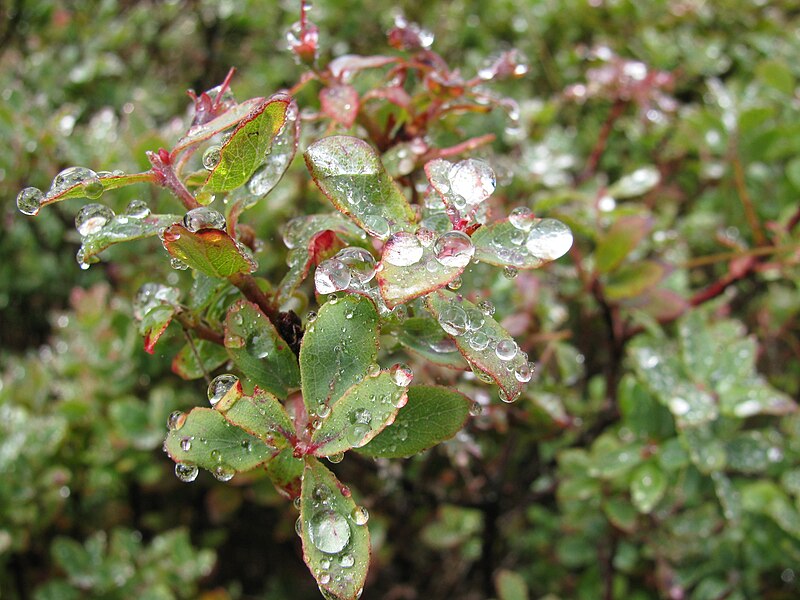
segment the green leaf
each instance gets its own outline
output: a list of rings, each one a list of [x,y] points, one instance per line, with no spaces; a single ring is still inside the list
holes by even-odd
[[[514,226],[507,220],[502,220],[480,228],[474,232],[471,239],[475,247],[474,259],[498,266],[508,266],[523,270],[537,268],[566,254],[572,245],[573,237],[569,227],[560,221],[549,219],[534,219],[531,229],[527,232]]]
[[[662,264],[652,261],[645,260],[623,266],[610,274],[604,287],[605,298],[613,302],[636,297],[656,286],[666,274],[666,269]]]
[[[357,451],[367,456],[392,458],[412,456],[452,437],[463,427],[468,417],[471,400],[459,392],[440,386],[413,386],[408,389],[408,402],[399,411],[393,423],[367,444]]]
[[[756,66],[755,71],[756,76],[766,84],[775,89],[785,94],[789,95],[793,94],[795,86],[795,78],[790,67],[783,61],[779,59],[770,59],[762,61]]]
[[[242,396],[223,411],[226,421],[250,434],[259,438],[271,447],[283,449],[291,446],[295,436],[294,427],[285,409],[276,396],[257,387],[251,396]]]
[[[163,303],[153,307],[144,314],[142,319],[139,323],[139,333],[144,336],[144,350],[150,354],[153,354],[155,345],[167,328],[175,314],[176,308],[169,304]]]
[[[322,407],[330,407],[347,390],[366,376],[370,368],[376,362],[378,347],[378,314],[372,301],[359,295],[348,295],[334,302],[330,300],[320,308],[317,319],[307,328],[303,338],[300,353],[300,368],[304,403],[309,414],[317,415]]]
[[[173,257],[209,276],[223,279],[239,273],[252,273],[257,267],[254,259],[225,232],[218,229],[202,229],[193,233],[178,223],[166,228],[162,236],[164,246]]]
[[[528,364],[519,351],[510,361],[501,360],[496,353],[496,345],[502,341],[516,344],[506,330],[501,327],[491,316],[484,316],[482,325],[478,328],[460,335],[452,335],[458,350],[481,379],[493,381],[500,387],[503,394],[508,400],[516,399],[521,393],[524,384],[519,381],[515,375],[515,369]],[[456,312],[460,321],[462,313],[467,320],[471,315],[481,315],[480,311],[475,305],[456,294],[445,290],[439,290],[426,297],[426,305],[439,322],[448,321],[448,315]],[[486,336],[489,341],[486,345],[480,344],[476,345],[475,340],[478,335]],[[509,364],[516,367],[509,370]]]
[[[304,471],[305,463],[303,459],[295,457],[293,448],[285,448],[272,458],[266,465],[265,470],[271,481],[276,488],[290,498],[296,498],[300,496],[301,492],[301,479]]]
[[[93,263],[90,259],[109,247],[116,244],[151,237],[157,235],[159,231],[179,221],[180,217],[176,215],[152,215],[142,218],[123,214],[115,216],[100,229],[82,238],[82,244],[79,253],[83,263]]]
[[[758,480],[744,485],[741,491],[742,507],[748,512],[765,515],[772,519],[782,530],[800,540],[800,514],[786,494],[774,482],[767,480]]]
[[[730,521],[738,521],[741,517],[742,509],[741,496],[731,480],[723,473],[718,471],[711,473],[712,482],[714,482],[715,492],[722,508],[724,516]]]
[[[423,254],[416,264],[409,266],[396,266],[387,261],[385,257],[381,259],[376,276],[382,298],[389,309],[444,287],[463,273],[465,267],[447,266],[437,261],[431,247],[422,246]]]
[[[277,301],[281,303],[288,300],[300,284],[308,275],[313,264],[321,259],[324,252],[329,249],[334,240],[330,240],[330,231],[346,242],[353,244],[363,243],[365,236],[363,231],[339,213],[295,217],[287,225],[284,237],[290,249],[287,258],[289,269],[278,287]]]
[[[338,600],[357,600],[365,582],[370,560],[369,532],[365,523],[353,519],[359,508],[332,473],[313,457],[307,457],[303,475],[300,510],[300,528],[304,560],[326,597]]]
[[[649,232],[652,227],[652,218],[635,215],[623,217],[614,222],[610,229],[599,239],[595,254],[595,261],[596,269],[601,273],[608,273],[616,269]]]
[[[267,101],[261,97],[249,99],[232,107],[219,116],[205,124],[192,127],[183,138],[181,138],[173,150],[171,155],[176,156],[191,146],[211,138],[215,135],[233,127],[239,123],[264,104]]]
[[[248,181],[259,166],[263,164],[272,147],[273,142],[286,121],[287,111],[291,102],[289,96],[279,95],[257,105],[236,127],[231,136],[221,147],[219,161],[210,174],[203,187],[203,191],[212,192],[223,192],[237,188]]]
[[[181,427],[168,433],[165,443],[166,451],[174,461],[190,465],[195,465],[214,472],[217,477],[231,471],[241,472],[250,470],[268,461],[275,452],[275,448],[268,445],[262,440],[230,424],[220,411],[203,407],[191,409]]]
[[[344,452],[352,448],[363,446],[381,432],[390,423],[394,420],[398,409],[407,402],[406,387],[397,385],[388,371],[382,371],[374,375],[369,375],[346,391],[341,397],[330,405],[330,414],[322,419],[320,427],[315,430],[311,440],[314,455],[321,457],[330,456]]]
[[[654,189],[660,182],[660,174],[657,168],[650,166],[640,168],[633,172],[623,177],[608,188],[608,194],[613,197],[619,199],[626,199],[642,195]]]
[[[254,383],[284,399],[290,391],[300,387],[300,373],[296,356],[281,337],[271,322],[256,305],[245,300],[239,300],[229,309],[225,322],[225,346],[231,358],[238,368]]]
[[[528,587],[523,577],[516,572],[505,569],[500,569],[495,576],[495,582],[499,600],[528,600],[529,596]]]
[[[740,418],[746,418],[757,415],[787,415],[797,410],[797,404],[791,397],[773,387],[761,377],[755,377],[743,382],[727,382],[720,385],[719,394],[720,411],[723,415]]]
[[[215,343],[204,340],[194,340],[194,351],[189,343],[185,344],[174,357],[171,366],[173,373],[186,380],[193,380],[198,379],[213,371],[226,362],[229,358],[225,348]],[[197,355],[199,355],[202,366],[198,360]]]
[[[650,461],[641,465],[633,472],[630,483],[630,493],[633,504],[639,512],[646,514],[651,512],[663,497],[666,491],[668,482],[665,475],[655,462]]]
[[[704,474],[711,474],[725,468],[727,464],[727,454],[725,446],[708,423],[694,427],[684,427],[680,433],[682,441],[688,450],[690,459],[697,469]]]
[[[451,337],[445,333],[435,320],[425,317],[412,317],[404,320],[398,328],[398,339],[405,347],[426,360],[437,365],[456,370],[464,370],[468,368]]]
[[[385,241],[392,232],[415,230],[414,213],[398,186],[386,172],[377,153],[368,143],[357,138],[346,136],[332,136],[313,142],[304,155],[309,170],[317,185],[339,211],[348,216],[364,230]]]
[[[128,186],[133,184],[146,182],[152,184],[156,182],[155,175],[151,170],[143,173],[99,176],[98,178],[103,187],[103,192]],[[84,184],[85,183],[81,182],[51,194],[48,192],[40,203],[41,207],[65,200],[75,198],[90,198],[96,201],[97,195],[87,195]]]

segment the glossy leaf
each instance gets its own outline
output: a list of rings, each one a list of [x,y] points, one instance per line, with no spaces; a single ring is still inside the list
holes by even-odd
[[[256,388],[251,396],[242,396],[224,411],[224,416],[227,421],[248,433],[259,438],[269,446],[282,449],[290,446],[290,442],[294,436],[294,427],[283,406],[277,398],[268,392]]]
[[[512,401],[520,395],[524,385],[515,377],[515,369],[508,370],[509,361],[501,360],[496,353],[496,343],[506,340],[514,342],[507,331],[490,316],[485,316],[482,326],[478,329],[459,335],[452,335],[458,350],[471,366],[478,374],[489,378],[497,384],[506,398]],[[475,305],[456,294],[448,291],[439,290],[426,297],[426,304],[431,313],[441,322],[443,312],[450,307],[457,307],[469,314],[476,314],[472,311],[479,311]],[[485,346],[475,344],[475,335],[486,335],[489,341]],[[515,365],[524,359],[518,351],[512,360]]]
[[[645,260],[623,266],[610,274],[604,288],[605,297],[611,301],[618,301],[639,296],[657,285],[666,274],[666,268],[657,262]]]
[[[462,394],[442,386],[413,386],[408,388],[408,402],[399,411],[393,423],[387,427],[376,437],[357,451],[367,456],[393,458],[412,456],[448,439],[452,438],[464,425],[468,417],[471,400]]]
[[[139,324],[139,333],[144,336],[144,350],[150,354],[153,354],[155,345],[166,330],[176,312],[176,308],[169,304],[163,303],[153,307],[144,314],[142,319]]]
[[[289,391],[300,387],[300,375],[296,356],[281,337],[273,325],[255,304],[244,300],[239,300],[229,309],[225,321],[225,346],[235,365],[256,385],[282,398],[286,397]]]
[[[406,199],[396,184],[386,172],[377,153],[367,142],[348,136],[332,136],[315,141],[305,153],[305,159],[310,173],[321,190],[330,200],[336,209],[349,217],[363,229],[385,241],[393,231],[414,231],[414,214]]]
[[[353,518],[356,504],[331,472],[315,459],[307,456],[303,475],[300,510],[300,529],[304,560],[321,588],[329,597],[339,600],[355,600],[359,597],[365,581],[370,559],[369,531],[365,524],[357,524]]]
[[[615,221],[611,227],[599,240],[595,252],[595,266],[599,273],[608,273],[616,269],[649,232],[652,227],[652,219],[636,215],[622,217]]]
[[[246,183],[265,160],[276,137],[286,121],[286,116],[291,100],[288,96],[276,96],[275,98],[266,100],[255,108],[239,123],[229,139],[221,146],[219,161],[210,174],[202,190],[210,192],[222,192],[234,189]]]
[[[189,147],[196,144],[209,139],[215,135],[233,127],[238,124],[265,103],[265,99],[260,97],[249,99],[232,107],[216,118],[202,125],[192,127],[183,138],[181,138],[173,150],[171,155],[176,156]]]
[[[404,320],[398,329],[398,340],[408,349],[430,362],[447,368],[465,371],[468,367],[458,350],[451,336],[447,335],[435,320],[424,317],[412,317]]]
[[[300,368],[304,403],[309,414],[319,414],[321,407],[330,407],[352,386],[366,376],[370,368],[376,362],[378,347],[378,314],[372,301],[360,295],[348,295],[333,302],[329,301],[320,308],[317,319],[305,330],[300,352]]]
[[[266,465],[265,470],[272,483],[280,492],[292,499],[300,497],[301,492],[301,479],[304,471],[305,463],[303,459],[295,457],[293,448],[285,448],[273,457]]]
[[[319,96],[321,109],[323,114],[332,119],[344,127],[349,128],[354,125],[360,106],[360,99],[357,91],[352,86],[344,84],[337,84],[321,89]]]
[[[444,287],[463,273],[465,267],[446,266],[437,261],[430,247],[423,247],[423,252],[419,261],[415,264],[408,266],[395,266],[382,257],[376,276],[382,298],[389,308],[399,305]]]
[[[193,340],[194,351],[189,343],[185,344],[174,357],[171,366],[173,373],[186,380],[193,380],[198,379],[213,371],[229,360],[228,354],[223,346],[204,340]],[[200,359],[198,362],[198,354]]]
[[[167,228],[162,236],[164,246],[173,257],[211,277],[226,278],[239,273],[250,273],[255,271],[257,265],[248,252],[241,247],[224,231],[217,229],[202,229],[196,232],[191,232],[181,225],[176,224]]]
[[[154,172],[148,171],[142,173],[99,176],[98,178],[103,187],[104,192],[116,189],[138,183],[156,183]],[[98,197],[87,195],[83,183],[78,183],[53,193],[47,192],[40,205],[41,207],[65,200],[76,198],[90,198],[95,199]]]
[[[216,473],[221,469],[231,469],[237,472],[248,471],[264,463],[270,459],[275,450],[258,438],[229,423],[221,412],[210,408],[195,408],[187,414],[184,424],[178,429],[168,433],[165,444],[166,451],[174,461],[191,465],[195,465]]]
[[[652,511],[664,495],[666,491],[668,482],[666,476],[654,462],[648,462],[639,466],[632,474],[630,485],[631,500],[639,512],[647,514]]]
[[[374,376],[368,376],[348,389],[342,396],[331,405],[329,415],[321,420],[321,426],[313,432],[312,439],[313,454],[320,457],[335,455],[356,447],[361,447],[375,437],[394,419],[399,407],[406,402],[406,388],[396,384],[388,371],[383,371]]]

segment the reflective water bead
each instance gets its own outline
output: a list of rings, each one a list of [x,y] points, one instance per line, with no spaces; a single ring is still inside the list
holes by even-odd
[[[89,178],[83,182],[83,189],[85,196],[91,199],[96,199],[102,196],[104,191],[104,187],[102,183],[99,178],[95,177],[96,178]]]
[[[149,216],[151,212],[147,204],[143,200],[133,199],[128,205],[125,211],[125,214],[131,217],[136,218],[145,218]]]
[[[192,482],[197,478],[199,470],[197,466],[192,464],[179,462],[175,464],[175,473],[177,478],[184,482]]]
[[[204,206],[201,206],[190,210],[184,215],[183,224],[186,229],[192,232],[196,232],[202,229],[225,229],[226,223],[224,216],[217,211]]]
[[[226,482],[231,480],[235,474],[235,470],[231,467],[227,465],[223,464],[218,464],[215,468],[213,472],[214,477],[219,481]]]
[[[474,417],[480,416],[483,412],[483,408],[481,404],[477,401],[473,401],[470,406],[469,411],[470,415]]]
[[[453,304],[446,307],[441,311],[438,317],[438,321],[441,327],[450,335],[457,336],[464,334],[467,329],[467,316],[465,310],[458,305]]]
[[[318,407],[317,412],[317,416],[323,419],[328,417],[330,415],[331,409],[327,404],[323,404]]]
[[[519,273],[518,269],[512,266],[505,266],[503,270],[503,274],[505,278],[510,279],[515,279]]]
[[[486,316],[492,316],[495,312],[495,308],[492,302],[488,300],[481,300],[477,305],[478,309]]]
[[[181,411],[174,411],[168,416],[167,423],[167,429],[170,431],[176,431],[180,429],[184,424],[186,419],[186,414]]]
[[[350,419],[351,423],[356,424],[361,424],[368,425],[372,419],[372,415],[368,409],[364,408],[359,408],[350,413]]]
[[[183,437],[180,442],[180,446],[183,451],[187,452],[191,450],[192,444],[192,437],[188,436],[187,437]]]
[[[530,381],[532,377],[533,373],[533,369],[531,363],[525,362],[516,368],[514,373],[515,377],[518,381],[522,383],[526,383]]]
[[[495,173],[486,162],[475,159],[468,159],[454,164],[448,173],[448,177],[452,191],[463,198],[471,205],[479,204],[489,197],[494,192],[496,185]]]
[[[534,221],[534,217],[532,211],[527,207],[521,206],[513,209],[509,215],[508,219],[512,226],[519,230],[527,232],[533,227]]]
[[[430,247],[434,243],[437,238],[437,233],[433,230],[426,227],[420,227],[416,233],[416,235],[423,247]]]
[[[343,550],[347,545],[351,536],[350,526],[345,517],[331,510],[318,511],[310,520],[309,527],[309,533],[312,543],[318,550],[327,554],[337,554]]]
[[[351,282],[352,276],[351,269],[345,264],[339,260],[335,259],[329,259],[321,262],[318,266],[315,272],[314,277],[315,288],[318,294],[324,295],[329,294],[347,289]]]
[[[482,332],[478,330],[473,332],[467,336],[467,341],[469,345],[473,350],[478,351],[483,351],[488,347],[490,340],[489,336]]]
[[[221,158],[221,147],[217,145],[213,145],[206,149],[202,157],[202,162],[203,166],[206,170],[211,171],[215,169],[219,163]]]
[[[527,250],[534,256],[544,260],[554,260],[566,254],[572,246],[573,240],[572,232],[566,224],[554,219],[541,219],[530,231],[526,243]]]
[[[462,278],[459,276],[451,280],[447,285],[448,289],[455,291],[461,288],[463,282]]]
[[[370,433],[371,429],[368,424],[360,423],[355,423],[347,429],[346,436],[348,442],[354,447],[362,447],[366,442],[366,436]]]
[[[350,568],[354,566],[355,561],[353,555],[349,554],[344,554],[340,557],[339,562],[340,566],[344,568]]]
[[[437,260],[442,264],[449,267],[458,268],[465,267],[471,260],[475,252],[475,248],[469,236],[460,231],[450,231],[440,236],[433,245],[434,254]]]
[[[188,270],[188,265],[179,259],[174,257],[170,259],[170,265],[172,269],[179,270]]]
[[[469,331],[477,331],[485,324],[486,317],[480,309],[471,307],[464,310],[465,311],[467,318],[466,324]]]
[[[269,353],[273,348],[274,345],[272,340],[268,334],[255,334],[248,338],[246,343],[248,352],[257,358],[262,359],[267,357]]]
[[[41,204],[44,199],[44,195],[41,190],[35,187],[26,187],[18,193],[16,200],[18,209],[21,212],[28,215],[35,215],[39,212]]]
[[[351,517],[353,521],[356,525],[363,526],[368,522],[369,518],[369,512],[365,507],[361,506],[355,506],[351,513]]]
[[[517,355],[518,349],[516,342],[510,339],[503,339],[498,342],[495,348],[495,352],[498,358],[504,361],[510,361]]]
[[[422,245],[415,235],[407,232],[398,232],[390,237],[384,246],[382,259],[388,263],[395,266],[409,266],[415,264],[420,261],[424,250]]]
[[[225,395],[231,389],[239,382],[239,378],[232,374],[223,374],[214,378],[208,386],[208,398],[211,406],[215,406]]]
[[[391,231],[389,222],[383,217],[379,215],[367,214],[362,219],[363,228],[370,234],[381,239],[387,238]]]
[[[94,203],[83,206],[75,217],[75,226],[79,234],[83,237],[96,233],[102,229],[114,216],[114,212],[109,208],[103,205]]]
[[[92,169],[81,167],[69,167],[58,173],[54,179],[49,194],[55,195],[68,189],[78,184],[93,184],[100,181],[97,175]]]
[[[398,387],[407,387],[413,379],[414,375],[413,370],[407,365],[403,363],[397,363],[390,368],[390,374],[393,381]]]
[[[344,457],[344,453],[340,452],[329,456],[327,457],[328,461],[334,464],[336,464],[342,461]]]
[[[335,259],[346,265],[349,269],[352,277],[359,283],[363,284],[367,283],[374,277],[376,270],[376,262],[372,254],[365,249],[357,247],[349,247],[342,250],[336,254]]]

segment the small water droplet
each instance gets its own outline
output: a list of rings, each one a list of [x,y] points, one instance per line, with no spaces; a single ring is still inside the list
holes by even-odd
[[[503,339],[498,342],[495,348],[495,352],[498,358],[503,361],[510,361],[517,355],[518,347],[515,341],[510,339]]]
[[[342,461],[344,457],[344,453],[340,451],[340,453],[333,454],[327,457],[328,461],[334,464],[336,464]]]
[[[390,237],[384,246],[382,259],[389,264],[396,266],[410,266],[419,262],[422,257],[424,250],[422,245],[416,235],[406,232],[398,232]]]
[[[533,375],[534,368],[532,364],[528,362],[525,362],[516,368],[514,373],[517,380],[522,383],[526,383],[530,381]]]
[[[366,525],[369,519],[369,512],[365,507],[361,506],[355,506],[351,513],[351,518],[356,525],[361,526]]]
[[[206,149],[202,157],[202,162],[203,166],[206,170],[211,171],[215,169],[219,163],[221,158],[221,147],[218,145],[213,145]]]
[[[458,276],[447,284],[448,289],[455,291],[461,288],[461,287],[463,283],[462,278]]]
[[[115,216],[113,211],[109,208],[103,205],[94,203],[83,206],[75,217],[75,226],[79,234],[83,237],[99,232]]]
[[[532,211],[527,207],[521,206],[513,209],[509,215],[508,219],[512,226],[519,230],[526,232],[530,231],[534,224],[534,217]]]
[[[541,219],[530,231],[526,243],[526,247],[533,256],[545,260],[555,260],[568,252],[573,243],[573,236],[571,230],[563,223],[554,219]]]
[[[467,336],[467,341],[469,345],[473,350],[478,351],[483,351],[488,347],[490,340],[489,336],[482,331],[478,330],[473,332]]]
[[[184,215],[183,224],[186,229],[192,232],[196,232],[202,229],[217,229],[224,230],[226,226],[226,222],[224,216],[217,211],[204,206],[201,206],[190,210]]]
[[[197,477],[199,470],[197,466],[189,463],[183,463],[179,462],[175,464],[175,473],[177,478],[184,482],[193,482]]]
[[[188,265],[179,259],[174,257],[170,259],[170,266],[174,269],[183,271],[188,269]]]
[[[486,316],[492,316],[495,312],[495,308],[492,302],[488,300],[481,300],[477,305],[478,309]]]
[[[370,252],[362,248],[356,247],[349,247],[338,252],[334,258],[349,268],[352,278],[358,283],[363,285],[369,282],[374,276],[376,272],[376,263],[375,259]]]
[[[39,213],[41,204],[44,199],[44,195],[41,190],[35,187],[26,187],[18,193],[16,200],[18,209],[22,213],[33,216]]]
[[[503,270],[503,274],[505,278],[510,279],[515,279],[519,273],[518,269],[512,266],[505,266]]]
[[[227,465],[223,464],[218,464],[214,469],[213,474],[216,479],[223,482],[226,482],[231,480],[235,474],[235,470],[231,467]]]
[[[240,381],[235,375],[229,374],[223,374],[214,378],[208,386],[208,398],[211,406],[215,406],[228,392],[232,388]]]
[[[187,452],[191,450],[192,444],[192,439],[194,439],[190,436],[186,436],[188,437],[183,437],[180,442],[180,446],[183,451]]]
[[[174,411],[168,416],[167,423],[167,429],[170,431],[176,431],[180,429],[184,424],[186,419],[186,414],[181,411]]]
[[[355,561],[353,555],[347,553],[342,555],[339,559],[339,563],[341,567],[346,568],[350,568],[354,566]]]
[[[146,203],[142,200],[134,199],[126,206],[125,214],[133,218],[147,218],[151,213],[150,209]]]
[[[481,415],[483,411],[482,405],[478,402],[475,401],[470,404],[469,412],[471,416],[476,417]]]
[[[413,370],[407,365],[403,363],[395,363],[390,369],[390,374],[393,382],[400,387],[406,387],[410,385],[414,375]]]
[[[465,310],[458,305],[453,304],[446,307],[441,311],[438,317],[438,321],[443,329],[450,335],[457,336],[464,334],[467,329],[467,316]]]

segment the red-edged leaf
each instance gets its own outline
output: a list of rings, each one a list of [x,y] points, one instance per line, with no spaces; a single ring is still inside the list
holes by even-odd
[[[252,273],[257,267],[255,261],[246,250],[242,247],[225,232],[218,229],[202,229],[193,233],[178,223],[166,228],[162,236],[163,243],[169,254],[191,267],[198,270],[209,276],[219,278],[227,278],[238,273]]]
[[[147,353],[154,354],[154,347],[172,320],[175,313],[175,307],[169,304],[160,304],[150,309],[143,317],[139,325],[140,332],[144,337],[144,348]]]
[[[396,266],[382,258],[376,277],[382,298],[389,308],[402,304],[441,288],[457,278],[463,272],[465,267],[459,267],[445,266],[437,261],[430,247],[423,247],[423,254],[418,262],[410,266]]]
[[[340,84],[327,87],[322,89],[319,95],[322,113],[347,128],[352,127],[355,122],[360,106],[360,101],[358,93],[352,86],[344,84]]]
[[[221,132],[231,128],[235,126],[248,116],[253,110],[262,105],[266,100],[262,97],[257,97],[245,101],[233,107],[214,119],[202,125],[198,125],[191,128],[183,138],[181,138],[172,151],[172,157],[176,156],[191,146],[206,140]]]
[[[98,176],[98,179],[103,188],[103,192],[123,187],[137,183],[156,183],[156,176],[151,170],[143,173]],[[90,198],[97,199],[96,195],[87,195],[84,182],[80,182],[65,188],[55,191],[47,192],[40,203],[41,207],[61,201],[73,198]]]
[[[333,77],[342,82],[347,82],[351,78],[353,74],[365,69],[381,67],[398,61],[397,57],[381,56],[377,55],[373,56],[343,55],[331,61],[328,65],[328,70]]]

